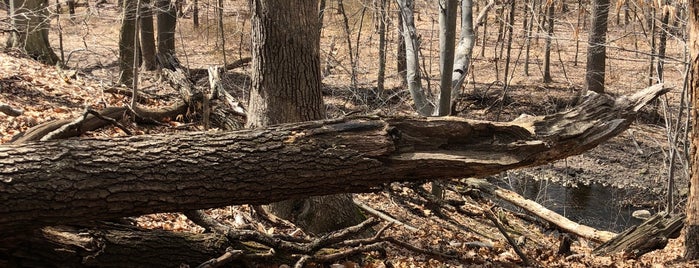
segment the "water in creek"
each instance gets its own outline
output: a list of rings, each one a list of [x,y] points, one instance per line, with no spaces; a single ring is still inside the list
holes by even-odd
[[[642,221],[631,216],[632,212],[639,209],[647,209],[654,213],[654,211],[645,207],[634,206],[634,201],[641,192],[594,184],[587,185],[579,184],[566,187],[559,184],[544,180],[524,179],[509,179],[505,178],[491,180],[491,182],[503,188],[512,190],[529,199],[533,200],[558,213],[578,223],[604,230],[620,232],[631,226],[641,223]]]

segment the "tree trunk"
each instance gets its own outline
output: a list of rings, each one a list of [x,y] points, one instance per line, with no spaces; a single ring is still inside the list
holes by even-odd
[[[549,83],[553,81],[550,72],[550,60],[551,44],[552,36],[554,32],[554,19],[555,3],[552,1],[548,1],[547,4],[548,9],[547,10],[547,14],[546,18],[547,18],[548,33],[546,37],[544,56],[544,66],[543,83]]]
[[[691,109],[692,123],[692,138],[691,155],[690,159],[691,163],[691,174],[689,192],[686,213],[687,217],[685,225],[685,250],[685,258],[693,260],[699,259],[699,148],[699,114],[696,109]],[[691,67],[690,78],[690,92],[692,92],[693,107],[699,107],[699,2],[692,0],[689,4],[689,33],[690,35],[688,44],[690,51]]]
[[[452,89],[452,76],[454,64],[456,31],[456,19],[458,4],[458,0],[440,0],[438,5],[439,11],[439,20],[440,34],[439,38],[440,46],[440,93],[438,109],[438,116],[444,116],[449,115],[451,111]]]
[[[414,24],[414,0],[397,0],[402,18],[403,18],[403,37],[405,42],[406,58],[406,80],[408,84],[408,88],[411,94],[417,113],[423,116],[431,116],[434,110],[434,105],[429,102],[425,93],[422,87],[422,81],[419,63],[419,42],[416,28]]]
[[[122,21],[119,38],[119,71],[120,69],[119,83],[126,85],[131,86],[133,82],[133,77],[134,55],[136,51],[134,44],[136,16],[136,0],[123,0],[123,12]]]
[[[155,44],[154,31],[153,17],[152,8],[150,4],[150,0],[142,0],[141,8],[140,21],[140,44],[141,58],[143,62],[143,67],[147,70],[154,70],[157,68],[155,58],[156,60],[155,54],[156,48]]]
[[[608,0],[595,0],[592,5],[593,10],[592,14],[588,45],[588,52],[586,70],[586,90],[588,90],[600,93],[604,92],[606,57],[606,38],[608,22],[608,16],[610,1]]]
[[[377,9],[378,21],[379,48],[378,63],[379,63],[377,75],[377,87],[379,94],[383,94],[385,87],[386,52],[386,30],[387,26],[386,22],[388,18],[387,15],[387,0],[375,0],[375,5]]]
[[[194,267],[226,252],[226,248],[231,245],[223,235],[210,233],[206,234],[195,234],[183,232],[174,232],[158,230],[143,230],[136,227],[112,224],[104,224],[98,229],[92,228],[48,227],[32,232],[28,238],[11,241],[1,241],[0,248],[7,251],[9,255],[0,255],[0,266],[5,267],[183,267],[183,263],[188,267]],[[3,236],[0,241],[7,238]]]
[[[455,57],[451,80],[452,94],[452,101],[458,96],[462,85],[468,73],[474,46],[475,44],[475,32],[473,20],[472,0],[462,0],[461,5],[462,12],[461,15],[461,28],[460,39],[455,52]],[[479,22],[485,18],[487,10],[491,8],[494,3],[495,2],[491,1],[489,3],[481,13],[478,18]]]
[[[12,27],[16,30],[11,32],[7,40],[7,46],[10,47],[18,48],[26,53],[31,57],[42,62],[50,65],[54,65],[59,62],[59,59],[50,46],[48,37],[49,31],[48,4],[48,0],[9,0],[9,9]]]
[[[156,1],[157,13],[157,38],[158,54],[163,56],[168,55],[175,55],[175,37],[176,21],[177,17],[175,5],[173,4],[171,0],[153,0]],[[129,1],[133,0],[126,0]]]
[[[318,1],[300,1],[290,2],[279,0],[256,0],[252,10],[253,39],[252,82],[249,105],[248,127],[261,127],[285,123],[325,119],[325,107],[322,101],[319,51],[320,41],[318,9]],[[281,217],[292,221],[311,233],[323,233],[359,223],[362,219],[352,201],[351,195],[326,196],[303,199],[297,199],[271,204],[269,208],[271,212]]]
[[[401,87],[408,87],[407,77],[406,48],[404,34],[405,29],[404,26],[402,13],[399,6],[398,18],[396,27],[398,31],[398,35],[396,63],[397,73],[399,75],[401,83]]]
[[[670,14],[669,5],[669,1],[664,1],[663,7],[661,5],[662,14],[661,23],[661,27],[659,32],[658,49],[657,72],[658,78],[658,82],[664,82],[664,62],[666,54],[667,33],[670,30],[668,26],[669,18]]]
[[[583,152],[624,131],[634,121],[636,113],[642,106],[668,90],[660,84],[617,100],[605,95],[590,94],[573,110],[547,116],[521,118],[508,123],[469,120],[455,117],[433,118],[384,118],[369,116],[291,124],[233,132],[206,132],[105,139],[75,139],[0,146],[0,216],[0,233],[12,233],[52,225],[68,224],[158,212],[191,210],[237,204],[261,204],[311,196],[377,190],[385,183],[396,181],[462,177],[480,177],[499,173],[507,169],[538,165]],[[318,46],[312,44],[303,46],[286,42],[287,49],[303,49]],[[318,18],[309,12],[298,12],[308,18]],[[258,84],[268,84],[270,79],[257,79]],[[260,94],[264,87],[258,87],[253,94]],[[253,32],[253,38],[260,38],[260,33]],[[315,33],[317,28],[303,27]]]

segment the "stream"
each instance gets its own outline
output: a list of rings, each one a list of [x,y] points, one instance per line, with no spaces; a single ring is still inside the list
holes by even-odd
[[[506,189],[512,190],[529,199],[533,200],[573,221],[599,229],[616,232],[620,232],[634,225],[641,224],[642,220],[632,217],[633,212],[640,209],[645,209],[655,214],[653,208],[635,206],[635,201],[642,194],[641,190],[628,190],[594,183],[587,185],[580,183],[567,186],[545,180],[538,180],[526,178],[513,178],[505,176],[496,179],[490,178],[490,182]],[[506,207],[513,208],[508,203]]]

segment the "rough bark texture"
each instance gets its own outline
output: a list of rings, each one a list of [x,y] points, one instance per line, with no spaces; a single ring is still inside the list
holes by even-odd
[[[318,9],[318,2],[303,0],[294,1],[272,0],[256,0],[252,8],[253,70],[247,126],[253,128],[285,123],[324,119],[325,111],[321,91],[320,58],[319,52],[320,40]],[[353,204],[351,194],[338,195],[289,200],[271,204],[267,207],[276,215],[292,221],[309,232],[318,234],[332,231],[359,223],[362,219],[357,208]]]
[[[318,17],[317,5],[306,4],[302,1],[295,1],[291,2],[278,0],[258,0],[253,3],[252,32],[252,66],[253,72],[250,96],[248,126],[253,127],[273,125],[283,123],[316,120],[325,118],[325,110],[321,93],[321,85],[319,47]]]
[[[592,6],[593,8],[591,21],[591,25],[588,42],[588,49],[586,71],[586,89],[592,91],[599,93],[604,92],[606,57],[606,39],[610,1],[608,0],[594,0]]]
[[[119,71],[120,69],[119,83],[126,85],[131,86],[133,81],[133,66],[135,49],[134,42],[136,24],[136,0],[123,0],[123,11],[122,22],[119,37]]]
[[[661,85],[656,85],[631,96],[614,99],[605,95],[589,94],[575,110],[541,117],[525,117],[506,123],[469,120],[455,117],[437,118],[384,118],[371,116],[290,124],[233,132],[211,132],[165,135],[148,135],[125,138],[48,141],[42,143],[0,145],[0,216],[0,229],[4,233],[34,229],[45,226],[167,211],[181,211],[237,204],[260,204],[303,197],[342,193],[372,191],[386,182],[490,175],[512,168],[538,165],[583,152],[623,131],[633,122],[636,112],[645,104],[667,90]]]
[[[157,68],[155,58],[156,47],[155,44],[154,32],[153,15],[152,8],[150,3],[155,0],[141,0],[142,2],[141,6],[140,25],[140,46],[143,64],[143,67],[147,70],[154,70]]]
[[[171,0],[153,0],[156,1],[157,11],[157,42],[158,54],[163,55],[175,55],[175,40],[176,18],[177,20],[176,11],[177,11],[175,6]],[[129,2],[134,0],[125,0]]]
[[[50,47],[48,35],[49,31],[48,4],[48,0],[9,0],[9,12],[12,26],[16,31],[11,32],[7,41],[7,46],[21,49],[33,58],[50,65],[54,65],[59,61],[58,57]]]
[[[628,229],[610,240],[602,244],[595,249],[593,253],[599,255],[605,255],[620,252],[624,252],[624,256],[636,259],[649,252],[659,249],[663,249],[667,244],[668,240],[679,237],[683,224],[684,216],[680,215],[669,216],[664,213],[660,213],[641,224]]]
[[[48,227],[29,233],[26,238],[14,238],[10,240],[0,237],[1,244],[0,249],[0,266],[5,267],[179,267],[184,264],[194,267],[208,260],[212,257],[222,255],[230,245],[224,236],[215,234],[202,234],[180,233],[156,230],[143,230],[135,227],[111,224],[99,225],[100,228]]]
[[[685,257],[689,259],[695,260],[699,259],[699,153],[698,149],[699,143],[699,114],[696,107],[699,107],[699,2],[692,0],[689,4],[689,29],[690,39],[688,43],[690,51],[691,66],[690,81],[690,92],[692,92],[692,100],[694,109],[691,109],[692,123],[692,130],[691,155],[690,159],[691,163],[691,175],[689,191],[689,197],[686,212],[687,218],[685,226],[686,226],[685,246],[686,250]]]

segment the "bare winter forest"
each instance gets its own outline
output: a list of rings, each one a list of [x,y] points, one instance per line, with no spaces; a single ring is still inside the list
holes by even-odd
[[[696,165],[694,126],[699,69],[695,70],[699,41],[692,38],[696,1],[670,0],[496,0],[325,0],[301,1],[255,0],[10,0],[0,5],[6,12],[0,19],[0,31],[7,42],[0,55],[0,267],[668,267],[699,266],[699,214],[692,166]]]

